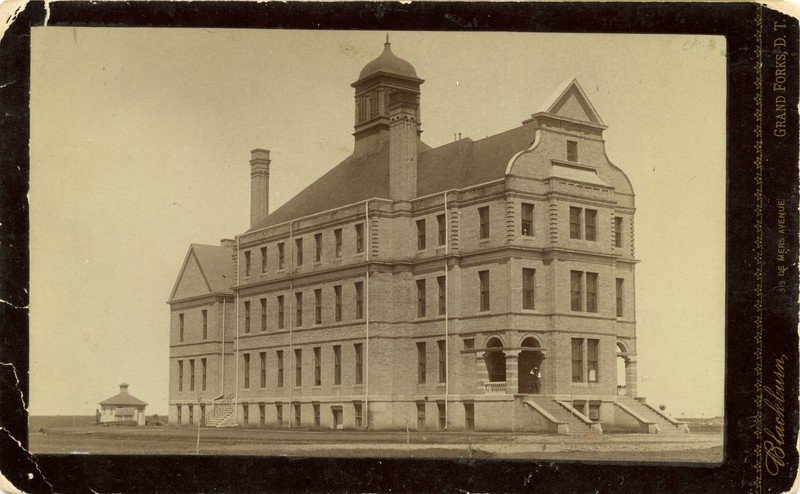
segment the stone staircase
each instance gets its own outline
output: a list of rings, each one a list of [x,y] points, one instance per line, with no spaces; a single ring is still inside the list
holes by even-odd
[[[615,404],[628,413],[633,412],[632,416],[643,419],[647,423],[655,424],[656,430],[652,432],[656,432],[662,434],[680,434],[689,433],[688,424],[676,420],[663,413],[656,408],[648,404],[642,399],[637,399],[621,396]]]
[[[601,424],[593,422],[572,407],[569,402],[556,400],[551,397],[543,396],[528,396],[523,399],[524,403],[551,422],[557,430],[559,434],[582,435],[589,434],[602,434],[602,429]]]
[[[232,399],[233,395],[229,395],[222,400],[213,404],[210,411],[205,415],[205,427],[232,427],[234,424],[229,423],[229,419],[233,417],[235,412],[235,406]]]

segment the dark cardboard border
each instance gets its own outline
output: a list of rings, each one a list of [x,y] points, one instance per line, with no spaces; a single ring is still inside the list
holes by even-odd
[[[781,492],[789,489],[797,473],[798,387],[797,289],[798,164],[798,21],[767,7],[752,3],[362,3],[140,2],[54,2],[48,6],[38,0],[27,4],[0,41],[0,224],[0,349],[0,471],[24,492],[113,492],[416,491],[508,492],[525,490],[583,492]],[[430,30],[707,34],[726,35],[728,56],[727,213],[725,459],[720,466],[481,460],[355,459],[296,458],[44,455],[28,456],[26,402],[28,395],[28,329],[29,229],[27,199],[29,168],[30,27],[45,24],[58,26],[221,27],[307,29]],[[776,137],[775,79],[781,50],[787,53],[787,138]],[[785,24],[787,47],[775,47],[775,22]],[[784,232],[778,233],[778,200],[785,201]],[[776,393],[777,369],[783,374],[783,393]],[[776,256],[780,237],[786,249],[783,263]],[[784,422],[782,437],[777,432],[780,418]]]

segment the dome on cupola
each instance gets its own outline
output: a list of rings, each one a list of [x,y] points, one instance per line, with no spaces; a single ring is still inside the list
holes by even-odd
[[[392,51],[387,34],[387,37],[382,54],[377,58],[368,63],[362,70],[359,76],[360,81],[375,74],[382,73],[400,76],[409,78],[418,79],[415,69],[410,63],[396,56]]]

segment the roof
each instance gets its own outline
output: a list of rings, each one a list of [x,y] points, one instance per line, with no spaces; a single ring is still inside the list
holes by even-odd
[[[528,147],[534,140],[534,128],[527,125],[476,141],[467,138],[432,149],[421,142],[417,173],[417,197],[471,186],[503,178],[507,164],[514,154]],[[389,146],[387,140],[383,147],[375,153],[347,158],[269,215],[265,220],[251,228],[251,231],[306,216],[376,198],[389,198]]]
[[[235,267],[232,256],[233,252],[231,247],[197,244],[191,244],[172,291],[169,300],[183,299],[206,294],[219,293],[232,293],[231,287],[235,279]]]
[[[359,81],[377,73],[386,73],[411,78],[418,79],[415,69],[410,63],[396,56],[391,50],[387,34],[387,40],[384,46],[384,50],[380,56],[367,64],[362,70],[359,76]]]
[[[126,392],[121,392],[114,396],[103,401],[98,404],[103,405],[110,405],[133,406],[146,406],[146,403],[134,397]]]

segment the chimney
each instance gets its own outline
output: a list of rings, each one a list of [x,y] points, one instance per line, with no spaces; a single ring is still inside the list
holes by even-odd
[[[251,228],[262,222],[266,218],[269,213],[268,201],[269,195],[269,179],[270,151],[262,149],[252,149],[250,163],[251,167]]]
[[[128,392],[128,387],[129,385],[125,383],[123,383],[119,385],[120,389],[120,394],[127,394]]]
[[[395,91],[390,95],[389,112],[389,139],[390,161],[389,165],[390,185],[390,198],[399,201],[410,201],[417,197],[417,148],[419,124],[417,120],[417,111],[418,103],[416,94],[402,91]]]
[[[221,247],[223,247],[229,249],[235,249],[235,240],[231,239],[221,239],[220,242]]]

